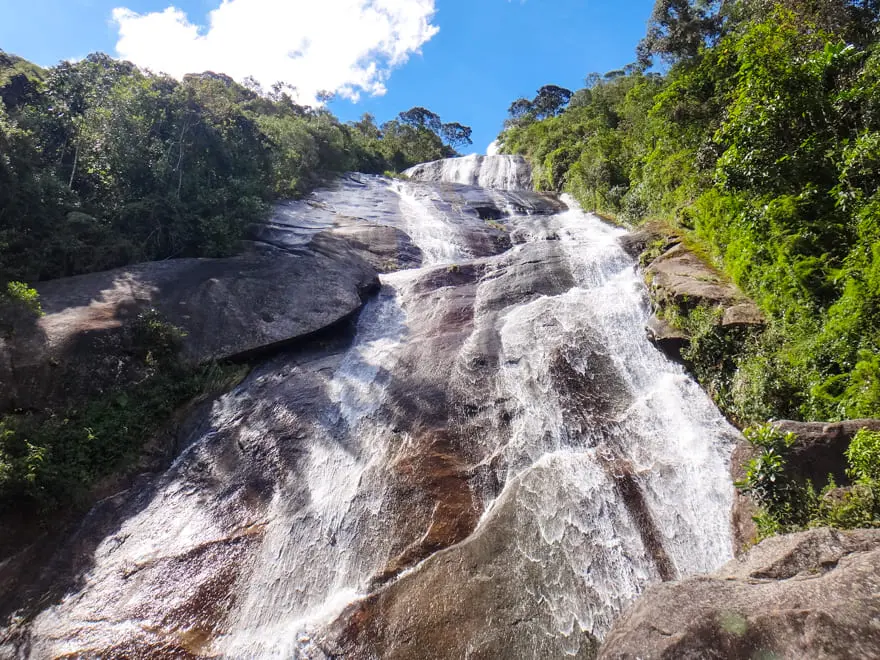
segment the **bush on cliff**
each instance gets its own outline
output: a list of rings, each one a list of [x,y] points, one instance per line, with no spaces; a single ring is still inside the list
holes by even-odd
[[[744,433],[748,441],[759,450],[759,455],[746,465],[746,477],[735,485],[742,491],[751,495],[760,507],[756,520],[760,537],[797,531],[810,527],[828,526],[845,529],[864,527],[880,527],[880,433],[862,429],[853,438],[847,451],[849,485],[839,486],[829,474],[828,483],[818,493],[812,483],[799,481],[787,468],[787,455],[794,443],[794,435],[782,433],[774,427],[768,424],[747,428]]]
[[[41,520],[57,511],[88,502],[91,489],[103,479],[134,464],[139,458],[145,444],[159,433],[179,408],[192,400],[222,391],[241,379],[248,367],[214,364],[197,367],[187,366],[179,360],[182,332],[151,309],[137,317],[131,328],[131,356],[141,367],[142,378],[123,391],[113,391],[66,408],[44,411],[21,411],[0,417],[0,514],[29,511]]]

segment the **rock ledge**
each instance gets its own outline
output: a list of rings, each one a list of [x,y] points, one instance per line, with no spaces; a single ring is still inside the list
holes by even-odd
[[[599,658],[606,660],[638,659],[750,659],[759,657],[814,660],[880,657],[880,530],[839,531],[819,529],[765,540],[742,559],[732,561],[713,575],[652,586],[616,624],[600,651]]]

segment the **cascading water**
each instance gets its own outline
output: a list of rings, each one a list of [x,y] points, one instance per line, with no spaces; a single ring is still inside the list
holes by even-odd
[[[121,640],[145,656],[263,658],[590,657],[614,619],[650,583],[714,569],[732,556],[729,520],[732,492],[727,466],[734,433],[696,384],[647,343],[643,329],[648,313],[643,286],[631,260],[616,243],[621,232],[566,202],[520,190],[531,177],[521,161],[510,157],[463,158],[415,168],[410,182],[358,176],[280,211],[272,226],[276,242],[297,249],[317,233],[344,222],[380,223],[404,232],[422,252],[422,267],[382,275],[382,291],[363,309],[353,341],[332,341],[271,359],[212,407],[171,469],[117,510],[118,522],[98,546],[89,566],[64,598],[35,617],[17,654],[36,658],[91,652],[113,658]],[[478,182],[494,191],[460,185]]]
[[[513,190],[525,190],[531,187],[532,178],[530,169],[522,156],[508,155],[482,156],[474,154],[469,156],[448,159],[420,164],[403,172],[408,177],[421,181],[440,183],[454,183],[480,187],[486,189]]]

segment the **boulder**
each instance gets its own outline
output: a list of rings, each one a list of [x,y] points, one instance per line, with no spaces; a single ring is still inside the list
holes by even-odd
[[[832,475],[838,484],[848,483],[846,472],[847,464],[845,453],[852,439],[859,430],[864,429],[880,432],[880,419],[859,419],[833,423],[813,422],[777,421],[773,425],[784,433],[794,433],[796,440],[788,455],[787,462],[788,469],[793,476],[803,480],[811,480],[818,489],[827,483],[828,474]]]
[[[615,625],[598,653],[602,660],[635,659],[732,659],[773,658],[799,660],[806,658],[813,660],[880,657],[880,597],[880,530],[839,531],[819,529],[765,540],[742,559],[733,561],[712,575],[651,586]]]
[[[625,252],[633,258],[638,259],[654,244],[662,240],[668,249],[679,242],[678,238],[674,236],[670,236],[668,231],[665,231],[662,226],[657,223],[648,222],[637,229],[622,236],[618,239],[618,242]]]
[[[721,326],[725,328],[762,326],[766,321],[763,314],[754,302],[750,301],[745,301],[724,309],[722,317]]]
[[[646,330],[648,339],[670,358],[680,362],[683,360],[682,352],[689,344],[689,339],[683,331],[675,327],[655,314],[649,320],[646,326]]]
[[[683,245],[679,244],[673,247],[654,260],[647,268],[646,273],[651,283],[651,288],[655,296],[663,301],[674,303],[683,309],[689,309],[701,305],[726,307],[745,302],[744,297],[735,286],[723,280],[716,271]]]
[[[764,325],[765,319],[759,308],[732,283],[725,279],[713,268],[682,244],[676,244],[647,265],[646,274],[654,301],[661,305],[673,304],[684,311],[699,306],[720,307],[724,310],[720,325],[726,328]],[[632,247],[640,245],[642,239],[633,239]]]
[[[225,259],[178,259],[140,264],[113,270],[50,281],[37,285],[44,314],[33,328],[18,332],[0,348],[0,370],[13,374],[0,385],[0,401],[7,401],[7,408],[25,405],[30,409],[39,409],[123,385],[139,377],[140,368],[132,358],[131,325],[140,313],[154,307],[164,320],[185,331],[181,356],[190,363],[246,358],[255,353],[275,349],[347,319],[359,311],[367,295],[379,286],[376,271],[341,238],[324,237],[295,253],[264,248],[258,252]]]

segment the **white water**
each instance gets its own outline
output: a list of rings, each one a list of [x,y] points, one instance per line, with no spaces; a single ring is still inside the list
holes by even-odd
[[[676,576],[712,571],[731,557],[729,455],[733,433],[704,393],[647,342],[643,329],[648,313],[643,285],[633,263],[616,243],[621,232],[576,209],[548,216],[515,216],[502,221],[521,244],[480,262],[485,272],[471,290],[449,285],[425,296],[422,281],[435,273],[457,272],[475,257],[468,238],[486,226],[438,185],[364,178],[360,203],[348,189],[324,195],[316,226],[331,222],[334,213],[391,224],[407,232],[424,254],[424,268],[382,276],[383,291],[363,311],[354,343],[342,353],[276,360],[216,404],[209,427],[161,480],[151,500],[102,543],[79,589],[41,614],[32,626],[34,658],[112,644],[115,635],[142,637],[163,629],[162,615],[171,602],[138,606],[124,623],[111,623],[114,613],[129,612],[131,579],[139,580],[145,602],[168,573],[149,574],[153,565],[256,525],[265,530],[253,550],[240,555],[230,611],[207,652],[233,658],[321,657],[312,637],[351,603],[372,591],[371,581],[394,555],[399,502],[391,489],[397,460],[413,447],[415,439],[392,418],[396,382],[414,375],[443,384],[463,403],[490,404],[510,422],[469,436],[473,413],[449,415],[448,426],[474,444],[468,450],[495,473],[500,490],[476,489],[483,512],[478,528],[459,548],[464,553],[488,530],[503,528],[503,557],[510,574],[517,603],[497,605],[542,613],[548,622],[534,635],[558,640],[558,648],[575,655],[582,646],[581,630],[601,638],[624,607],[662,574],[615,479],[624,473],[634,478]],[[507,157],[459,159],[433,167],[440,183],[478,181],[503,190],[527,178],[520,163]],[[222,439],[229,435],[266,465],[269,499],[262,509],[235,504],[246,499]],[[448,328],[444,311],[461,299],[474,310],[460,345],[436,349]],[[472,372],[470,364],[497,349],[497,367]],[[289,222],[313,230],[299,219],[308,207],[291,207]],[[492,196],[500,209],[513,210],[512,197]],[[576,381],[572,391],[558,372],[561,363]],[[510,649],[511,657],[532,657],[526,645]],[[204,473],[226,488],[203,488]],[[211,579],[208,563],[192,581]],[[560,272],[541,280],[542,269],[554,267]],[[450,355],[448,362],[432,362],[434,355]],[[417,578],[420,564],[407,572]],[[295,462],[284,455],[295,448]]]
[[[498,449],[507,468],[507,483],[517,485],[513,502],[500,497],[501,506],[514,508],[525,532],[517,541],[518,553],[528,561],[540,563],[539,599],[552,615],[558,635],[571,636],[570,652],[577,652],[577,630],[604,636],[617,616],[658,574],[647,557],[643,541],[603,464],[615,460],[639,477],[646,501],[679,577],[711,571],[731,558],[729,519],[732,491],[727,474],[732,431],[699,387],[644,340],[645,307],[643,283],[615,239],[623,232],[577,210],[573,199],[566,200],[573,209],[555,218],[578,285],[561,296],[543,297],[508,311],[500,326],[503,349],[497,388],[498,397],[515,402],[514,422],[506,443]],[[611,361],[622,386],[616,396],[627,403],[610,418],[582,428],[572,417],[552,384],[553,358],[560,347],[600,346],[601,355],[571,350],[572,366],[589,375],[594,357]],[[494,508],[484,514],[483,525],[493,525]],[[511,565],[524,559],[510,557]]]
[[[405,171],[404,174],[414,180],[437,183],[442,182],[476,186],[488,189],[511,190],[523,190],[531,187],[531,173],[522,156],[503,155],[485,156],[474,154],[458,158],[446,159],[418,165]]]

